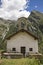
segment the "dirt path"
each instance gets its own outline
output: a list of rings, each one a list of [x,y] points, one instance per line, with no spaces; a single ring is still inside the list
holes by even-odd
[[[0,58],[0,63],[1,65],[2,61]]]

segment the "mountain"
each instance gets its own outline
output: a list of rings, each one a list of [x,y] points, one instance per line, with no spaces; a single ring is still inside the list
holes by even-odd
[[[29,17],[28,16],[28,20],[32,23],[31,24],[37,28],[38,34],[40,36],[41,36],[39,40],[39,52],[43,53],[43,13],[41,13],[37,11],[32,11]]]
[[[42,33],[43,33],[43,13],[41,13],[37,11],[32,11],[29,17],[28,18],[31,23],[38,25],[38,26]]]
[[[27,28],[28,31],[34,35],[38,37],[39,41],[39,52],[43,53],[43,13],[41,13],[37,11],[32,11],[29,17],[27,18],[22,17],[17,20],[18,21],[11,20],[7,20],[0,18],[0,47],[1,49],[5,49],[6,43],[7,42],[2,40],[5,40],[6,37],[8,37],[16,32],[20,29],[20,26],[22,26],[23,29],[24,27]],[[23,25],[21,25],[21,24],[22,24]]]

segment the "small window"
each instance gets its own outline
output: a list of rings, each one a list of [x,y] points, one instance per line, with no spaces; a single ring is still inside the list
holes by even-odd
[[[29,51],[33,51],[33,48],[29,48]]]
[[[16,48],[12,48],[12,51],[16,51]]]

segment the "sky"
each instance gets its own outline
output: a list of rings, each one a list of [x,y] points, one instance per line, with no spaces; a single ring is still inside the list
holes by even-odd
[[[43,12],[43,0],[30,0],[29,7],[26,9],[31,12],[32,10],[36,10],[40,12]]]
[[[27,17],[25,18],[29,17],[29,16],[31,12],[31,11],[36,10],[42,12],[43,12],[43,0],[0,0],[0,18],[8,19],[12,20],[16,20],[21,17]]]

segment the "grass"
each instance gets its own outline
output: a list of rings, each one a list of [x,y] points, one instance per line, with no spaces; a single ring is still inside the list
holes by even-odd
[[[21,59],[3,59],[0,61],[0,65],[40,65],[40,62],[34,58],[31,59],[27,58],[23,58]]]

